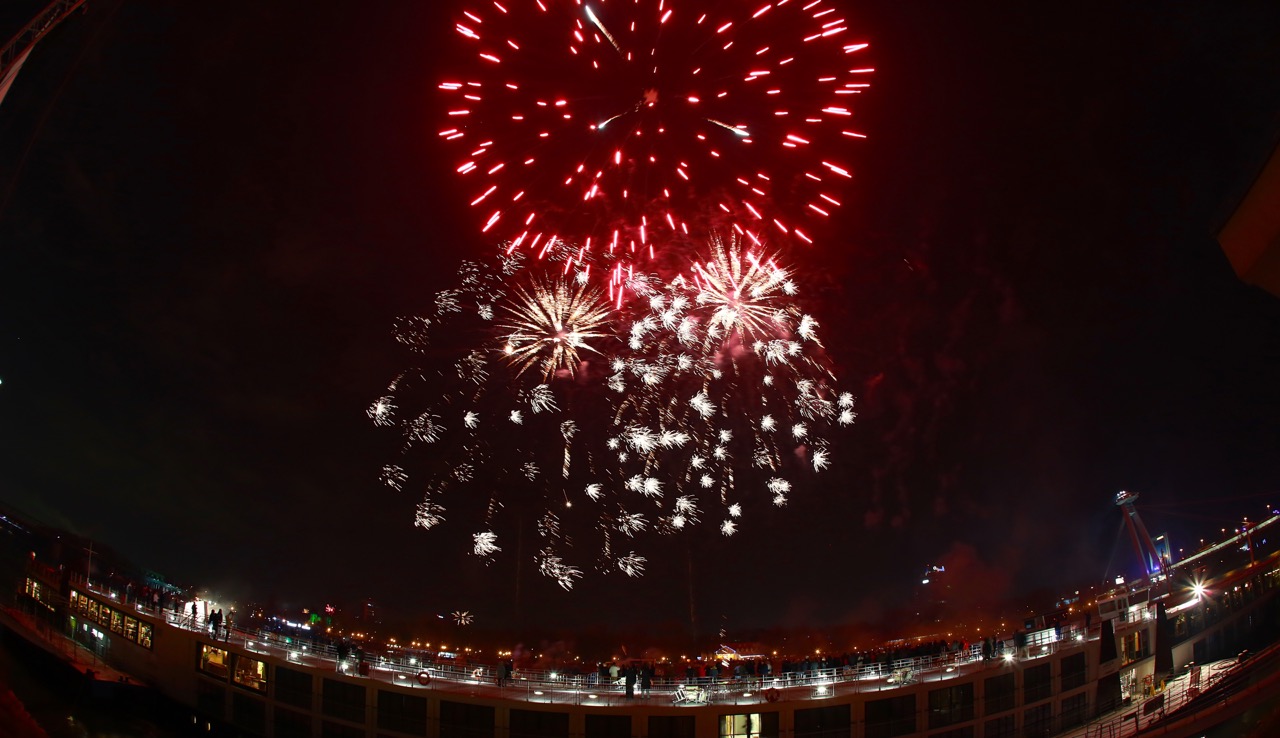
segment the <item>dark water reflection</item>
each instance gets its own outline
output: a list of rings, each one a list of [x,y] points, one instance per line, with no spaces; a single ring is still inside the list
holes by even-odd
[[[7,631],[0,640],[0,688],[7,685],[51,738],[175,738],[202,734],[189,725],[185,731],[180,724],[182,716],[173,705],[159,705],[154,697],[124,699],[90,695],[83,677],[37,652]]]

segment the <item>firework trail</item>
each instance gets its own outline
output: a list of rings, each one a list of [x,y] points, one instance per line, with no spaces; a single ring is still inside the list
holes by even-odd
[[[853,176],[848,157],[852,144],[864,136],[853,123],[853,100],[868,88],[872,69],[863,58],[868,47],[832,0],[713,3],[673,0],[476,0],[458,14],[454,30],[461,45],[459,71],[439,85],[446,98],[446,120],[437,133],[459,152],[454,168],[462,180],[482,232],[536,256],[545,256],[546,243],[568,238],[579,251],[572,257],[581,265],[593,253],[613,285],[628,271],[648,264],[665,245],[701,242],[722,217],[740,221],[740,234],[753,244],[811,242],[818,223],[840,206],[841,191]]]

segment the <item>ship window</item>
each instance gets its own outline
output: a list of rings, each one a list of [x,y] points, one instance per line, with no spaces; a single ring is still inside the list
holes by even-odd
[[[232,677],[233,681],[240,686],[260,692],[265,694],[267,687],[267,667],[265,663],[257,659],[242,655],[237,655],[235,659],[235,667]]]
[[[1083,686],[1086,682],[1086,665],[1085,654],[1082,652],[1063,658],[1061,663],[1062,673],[1062,690],[1065,691]]]
[[[365,719],[366,705],[366,688],[361,684],[357,684],[331,679],[322,679],[322,710],[325,715],[353,722],[363,723]]]
[[[310,715],[276,707],[274,711],[274,738],[312,738],[312,719]]]
[[[516,709],[511,709],[509,716],[509,735],[514,737],[518,736],[522,738],[566,738],[569,733],[569,714],[560,712],[550,712]]]
[[[772,738],[778,735],[778,712],[773,712],[763,713],[729,714],[720,716],[720,738],[737,738],[745,736],[765,738]]]
[[[277,701],[310,710],[312,706],[312,678],[310,674],[285,668],[277,667],[275,671],[275,696]]]
[[[984,725],[983,734],[984,738],[1011,738],[1016,735],[1016,728],[1015,715],[1010,714],[1005,716],[986,721]]]
[[[321,728],[321,738],[365,738],[365,729],[354,727],[326,721],[322,721]]]
[[[1113,600],[1108,600],[1100,603],[1100,613],[1105,614],[1114,612],[1116,608],[1116,602]]]
[[[1146,630],[1140,630],[1121,638],[1121,648],[1122,664],[1128,664],[1138,660],[1144,658],[1148,655],[1148,639]]]
[[[1052,735],[1052,703],[1046,703],[1024,710],[1023,734],[1029,736]]]
[[[691,715],[670,716],[652,715],[649,719],[648,737],[653,738],[693,738],[695,734],[695,718]]]
[[[1061,730],[1081,725],[1085,722],[1087,706],[1087,695],[1085,691],[1065,698],[1061,701]]]
[[[206,644],[201,644],[199,670],[225,680],[228,675],[228,661],[229,655],[226,650]]]
[[[89,600],[88,609],[88,617],[96,622],[99,618],[99,604],[93,600]]]
[[[136,618],[126,616],[124,619],[124,628],[123,633],[128,640],[137,641],[137,630],[138,622]]]
[[[587,714],[585,718],[585,738],[631,738],[633,734],[631,715],[619,715]]]
[[[113,633],[122,634],[124,629],[123,620],[124,622],[124,617],[122,613],[112,610],[111,612],[110,629]]]
[[[974,719],[974,687],[972,682],[955,686],[929,691],[929,729],[941,728]]]
[[[490,738],[494,737],[495,711],[493,707],[442,700],[440,704],[439,733],[443,736],[455,736],[459,738]]]
[[[144,622],[139,624],[138,641],[139,645],[149,649],[152,648],[153,625]]]
[[[1013,708],[1015,703],[1015,674],[1009,673],[994,677],[987,678],[984,685],[985,703],[985,713],[989,715],[1008,710]]]
[[[427,712],[427,698],[384,690],[378,690],[377,728],[422,736],[426,732]]]
[[[1024,670],[1024,705],[1046,699],[1051,696],[1051,664],[1044,664]]]
[[[851,713],[848,705],[837,705],[835,706],[796,710],[794,714],[794,735],[798,738],[849,738],[851,734]]]
[[[261,735],[265,733],[266,719],[266,705],[264,701],[244,694],[233,693],[231,706],[232,718],[231,722],[238,727],[256,735]]]
[[[201,680],[197,680],[197,701],[196,705],[199,712],[206,714],[220,720],[225,718],[226,690],[218,685]]]
[[[869,738],[892,738],[916,732],[916,714],[915,695],[904,695],[904,696],[868,701],[866,705],[866,728],[865,735]]]
[[[110,622],[112,610],[104,604],[99,607],[97,621],[104,626],[108,626]]]

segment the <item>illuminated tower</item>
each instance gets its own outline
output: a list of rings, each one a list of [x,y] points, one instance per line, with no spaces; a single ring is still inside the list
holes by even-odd
[[[1124,510],[1125,522],[1134,547],[1139,559],[1144,565],[1144,575],[1149,583],[1153,574],[1163,574],[1166,567],[1166,559],[1162,557],[1152,540],[1135,507],[1139,494],[1122,490],[1117,494],[1115,503]]]

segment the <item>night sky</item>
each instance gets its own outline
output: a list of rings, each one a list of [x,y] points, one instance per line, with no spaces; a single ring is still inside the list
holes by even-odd
[[[460,257],[486,252],[435,133],[452,42],[452,2],[188,3],[97,1],[39,46],[0,111],[0,501],[103,542],[176,580],[292,608],[371,597],[388,611],[426,618],[464,608],[483,626],[530,638],[561,628],[689,629],[691,598],[700,632],[874,621],[910,603],[926,566],[947,565],[957,610],[1092,583],[1139,571],[1112,498],[1133,489],[1151,533],[1170,532],[1176,548],[1280,502],[1280,300],[1237,280],[1214,238],[1272,151],[1280,133],[1280,5],[1273,3],[1072,3],[845,2],[855,26],[873,41],[875,76],[856,113],[870,139],[851,156],[857,173],[843,213],[814,248],[795,256],[843,386],[859,395],[861,416],[827,483],[728,541],[708,523],[656,554],[646,579],[589,576],[570,594],[508,557],[485,569],[455,539],[412,528],[415,495],[382,487],[378,470],[395,458],[396,441],[371,426],[363,411],[408,360],[390,331],[395,317],[429,310],[433,293],[450,285]]]

